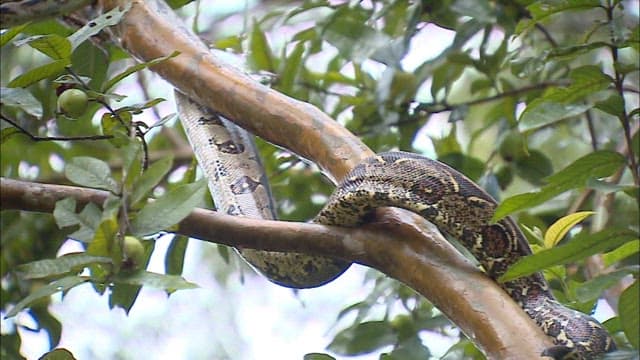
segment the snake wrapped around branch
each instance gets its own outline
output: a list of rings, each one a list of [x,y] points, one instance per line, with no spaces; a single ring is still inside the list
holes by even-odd
[[[417,213],[446,233],[457,238],[477,259],[491,278],[496,279],[521,257],[532,254],[527,241],[513,220],[507,217],[494,224],[491,220],[496,204],[495,200],[476,184],[454,169],[442,163],[416,154],[401,152],[387,152],[368,159],[355,167],[337,187],[325,206],[312,221],[320,224],[352,227],[360,225],[367,214],[377,207],[399,207]],[[180,117],[199,163],[210,180],[210,188],[218,210],[232,215],[274,219],[275,215],[268,184],[251,136],[217,113],[176,92],[176,98]],[[504,289],[557,345],[544,351],[544,355],[560,359],[590,359],[616,348],[611,337],[597,320],[580,312],[565,307],[554,298],[542,274],[536,273],[532,275],[501,284]],[[277,284],[295,288],[306,288],[319,286],[334,279],[347,269],[349,264],[344,261],[293,253],[280,253],[242,249],[242,256],[268,278]]]
[[[497,203],[477,185],[455,170],[442,163],[415,154],[400,152],[388,152],[368,159],[353,168],[337,188],[325,206],[313,221],[320,224],[342,226],[358,226],[372,209],[389,206],[402,208],[415,212],[436,225],[444,232],[456,237],[477,259],[490,277],[496,279],[521,257],[531,254],[529,246],[521,231],[510,217],[493,224],[490,220]],[[215,112],[176,92],[179,115],[197,158],[209,181],[209,187],[219,210],[231,215],[275,219],[275,213],[269,188],[256,148],[250,135]],[[600,323],[591,317],[562,305],[553,296],[542,274],[535,274],[500,285],[553,340],[556,346],[545,350],[543,354],[558,359],[591,359],[616,348],[612,339]],[[316,287],[333,280],[348,268],[350,264],[341,260],[290,253],[269,252],[245,249],[241,253],[244,258],[272,281],[281,285],[294,288]],[[90,2],[86,0],[49,1],[25,0],[7,0],[0,4],[3,27],[66,12]]]

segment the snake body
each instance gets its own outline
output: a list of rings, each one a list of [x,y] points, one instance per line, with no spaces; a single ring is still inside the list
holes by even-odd
[[[496,279],[521,257],[532,253],[523,233],[509,216],[496,223],[491,223],[491,218],[496,206],[495,200],[477,185],[456,170],[444,164],[416,154],[401,152],[387,152],[368,159],[355,167],[337,187],[325,206],[313,220],[315,223],[348,227],[362,224],[367,213],[378,207],[400,207],[417,213],[436,225],[441,230],[458,239],[476,258],[490,277]],[[183,95],[176,93],[181,120],[201,166],[209,177],[215,179],[210,185],[214,200],[221,210],[231,215],[275,218],[269,190],[253,141],[246,132],[218,114],[194,102]],[[541,273],[500,284],[548,336],[552,337],[556,345],[542,354],[558,359],[591,359],[598,355],[615,349],[615,343],[599,322],[587,315],[565,307],[555,299]],[[339,276],[350,265],[342,261],[298,254],[246,250],[240,250],[243,257],[273,282],[287,287],[304,288],[319,286]]]
[[[176,101],[182,123],[200,166],[209,179],[209,187],[215,204],[219,211],[236,216],[267,219],[276,219],[276,214],[269,186],[256,148],[252,136],[216,112],[198,104],[179,92],[175,92]],[[244,259],[272,282],[284,286],[294,288],[307,288],[319,286],[331,281],[344,272],[351,265],[344,261],[295,253],[287,253],[255,250],[251,249],[237,249]]]

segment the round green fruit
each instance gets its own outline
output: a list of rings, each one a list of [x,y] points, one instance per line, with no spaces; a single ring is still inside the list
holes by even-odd
[[[88,98],[87,94],[83,91],[78,89],[68,89],[61,93],[57,100],[58,109],[67,116],[71,118],[77,118],[81,116],[86,112],[88,105]]]
[[[520,160],[527,157],[529,155],[526,147],[526,143],[523,135],[516,131],[510,131],[503,135],[499,141],[498,150],[499,153],[504,160],[508,162]]]
[[[140,240],[132,236],[125,236],[123,246],[123,254],[124,258],[123,265],[126,269],[131,270],[136,270],[140,268],[144,264],[145,260],[145,250],[144,246]]]

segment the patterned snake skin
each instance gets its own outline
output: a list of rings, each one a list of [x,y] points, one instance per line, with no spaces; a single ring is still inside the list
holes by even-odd
[[[313,221],[324,225],[355,226],[361,224],[365,215],[375,208],[388,206],[404,208],[419,214],[450,235],[456,237],[476,257],[490,277],[496,279],[521,257],[531,253],[528,243],[513,220],[506,218],[494,224],[489,223],[497,203],[485,191],[457,171],[444,164],[415,154],[400,152],[388,152],[371,158],[355,167],[338,187],[325,206]],[[214,112],[176,92],[176,98],[181,119],[201,166],[210,179],[216,179],[210,185],[214,200],[220,209],[230,215],[275,218],[268,188],[253,141],[245,132]],[[543,330],[548,335],[552,337],[556,345],[542,354],[557,359],[592,359],[601,354],[615,349],[615,343],[600,323],[591,317],[563,306],[554,299],[541,273],[500,284],[508,293]],[[242,256],[272,281],[284,286],[299,288],[315,287],[330,281],[341,274],[350,265],[341,261],[303,255],[247,250],[241,250]]]

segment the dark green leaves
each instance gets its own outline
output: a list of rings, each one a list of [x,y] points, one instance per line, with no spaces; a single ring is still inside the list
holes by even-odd
[[[612,85],[613,79],[603,73],[600,67],[590,65],[577,68],[572,71],[570,75],[571,83],[568,87],[555,88],[551,88],[541,97],[537,98],[530,103],[522,114],[519,120],[518,127],[523,132],[539,128],[561,120],[579,115],[595,106],[594,101],[588,101],[592,95],[606,89]]]
[[[324,39],[330,43],[338,49],[342,56],[346,58],[351,59],[356,63],[360,63],[375,53],[377,50],[389,45],[391,39],[383,33],[377,31],[366,23],[368,14],[360,9],[351,9],[346,7],[342,7],[334,14],[325,28]]]
[[[640,286],[636,277],[636,281],[621,294],[618,306],[618,310],[620,314],[620,320],[623,328],[628,340],[636,349],[640,348],[640,326],[638,314],[640,313]]]
[[[133,220],[131,225],[133,234],[141,236],[148,235],[165,229],[176,224],[190,213],[194,207],[202,203],[206,189],[206,180],[197,181],[199,182],[179,186],[173,189],[156,201],[148,204],[142,208]]]
[[[329,350],[341,355],[358,355],[370,352],[378,348],[388,345],[394,344],[397,340],[397,336],[388,322],[384,321],[370,321],[356,324],[349,328],[345,329],[338,333],[328,347]]]
[[[542,250],[533,255],[525,257],[509,268],[509,269],[499,280],[504,282],[528,275],[546,268],[556,265],[561,265],[573,262],[587,257],[588,256],[603,252],[613,249],[638,238],[638,234],[629,230],[612,228],[593,234],[589,234],[585,232],[579,234],[566,244],[549,249]]]
[[[521,194],[505,199],[497,208],[492,220],[496,221],[514,212],[538,205],[568,190],[576,188],[585,187],[589,179],[605,177],[610,175],[620,167],[624,165],[624,157],[619,153],[608,151],[597,151],[580,158],[562,170],[553,175],[546,178],[546,185],[538,191]]]

